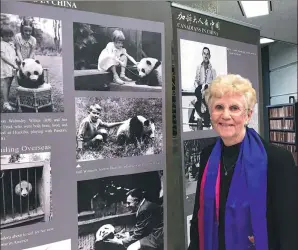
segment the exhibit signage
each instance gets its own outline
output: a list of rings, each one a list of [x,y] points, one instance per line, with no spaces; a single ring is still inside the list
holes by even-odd
[[[177,121],[181,144],[180,147],[181,151],[176,153],[181,155],[181,162],[183,179],[185,230],[186,248],[189,244],[190,240],[190,222],[194,211],[194,203],[197,198],[196,194],[198,175],[200,168],[200,155],[204,147],[214,144],[218,136],[213,129],[208,108],[204,98],[204,92],[212,81],[218,76],[230,73],[237,74],[249,79],[259,95],[259,53],[258,49],[260,35],[260,31],[256,28],[238,23],[219,16],[205,13],[177,4],[172,4],[172,13],[174,41],[176,56],[175,60],[176,98]],[[252,119],[249,125],[257,131],[259,130],[258,117],[258,109],[259,97],[256,105]]]

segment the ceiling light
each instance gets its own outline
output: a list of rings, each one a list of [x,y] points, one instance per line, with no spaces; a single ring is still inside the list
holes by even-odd
[[[266,15],[268,15],[270,11],[270,5],[269,1],[238,1],[238,3],[243,14],[245,16],[248,18]]]
[[[273,39],[265,38],[260,38],[260,44],[265,44],[274,42],[274,40]]]

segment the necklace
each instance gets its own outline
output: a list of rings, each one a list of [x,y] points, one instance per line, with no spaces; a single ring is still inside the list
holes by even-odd
[[[224,159],[223,155],[222,157],[223,165],[225,171],[224,175],[225,173],[225,176],[227,176],[229,171],[233,169],[236,164],[235,162],[228,170],[225,166]]]

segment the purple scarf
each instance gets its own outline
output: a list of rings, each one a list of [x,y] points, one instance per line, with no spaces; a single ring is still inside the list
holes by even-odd
[[[262,142],[255,130],[251,128],[247,128],[245,137],[241,144],[239,155],[236,163],[226,204],[225,221],[225,244],[227,250],[254,250],[268,250],[267,221],[266,217],[267,203],[267,155]],[[220,139],[218,139],[212,151],[204,172],[202,179],[200,193],[200,208],[198,212],[199,220],[199,234],[200,250],[218,250],[218,234],[220,181],[221,157],[222,147]],[[249,236],[254,236],[254,244],[249,240]]]

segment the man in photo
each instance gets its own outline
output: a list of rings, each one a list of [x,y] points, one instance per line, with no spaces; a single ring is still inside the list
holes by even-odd
[[[149,250],[153,249],[158,250],[163,250],[163,208],[159,205],[148,200],[144,197],[143,192],[139,189],[131,189],[127,194],[127,205],[132,212],[136,213],[136,222],[132,231],[127,234],[122,239],[114,238],[106,241],[118,245],[122,245],[129,250]]]
[[[210,84],[216,77],[216,71],[212,66],[210,62],[211,54],[210,50],[208,47],[204,47],[202,51],[202,53],[203,61],[198,66],[196,72],[195,82],[194,83],[196,89],[199,85],[207,84]]]
[[[88,147],[92,146],[95,147],[99,145],[99,143],[103,142],[107,142],[107,136],[108,134],[106,129],[104,128],[110,128],[123,124],[123,122],[119,122],[109,123],[103,122],[99,117],[102,110],[102,108],[97,104],[93,105],[90,105],[89,109],[88,110],[88,116],[85,117],[81,122],[78,130],[77,139],[77,144],[78,150],[82,150],[84,147]]]
[[[198,123],[201,119],[202,127],[210,128],[211,125],[210,120],[210,116],[207,105],[204,98],[204,92],[208,87],[208,86],[216,77],[216,71],[212,67],[210,62],[211,54],[209,47],[204,47],[202,51],[203,62],[197,67],[195,81],[194,80],[195,90],[195,94],[196,98],[192,101],[191,100],[191,105],[194,107],[190,116],[189,123]]]

